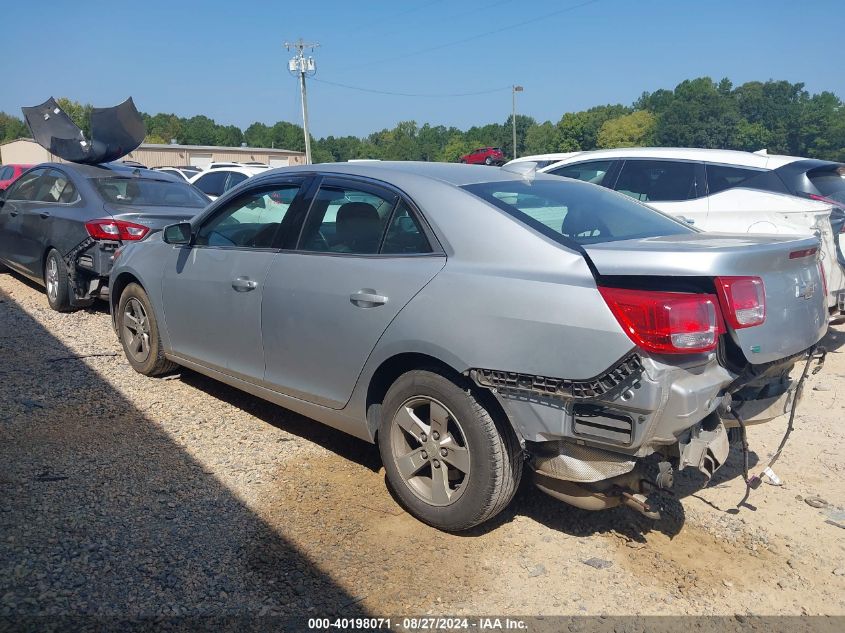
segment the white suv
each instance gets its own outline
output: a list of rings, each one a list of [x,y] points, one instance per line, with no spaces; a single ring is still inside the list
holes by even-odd
[[[192,177],[189,182],[205,193],[213,201],[225,192],[252,176],[268,170],[266,168],[234,164],[228,166],[221,163],[217,163]]]
[[[838,223],[835,231],[831,223],[831,212],[841,213],[834,201],[815,196],[802,197],[790,189],[779,173],[780,169],[804,160],[798,157],[761,154],[740,151],[680,148],[621,148],[582,152],[544,167],[539,171],[595,183],[618,191],[683,220],[704,231],[794,234],[818,234],[822,242],[822,261],[827,284],[829,308],[840,307],[845,293],[845,270],[839,262]]]

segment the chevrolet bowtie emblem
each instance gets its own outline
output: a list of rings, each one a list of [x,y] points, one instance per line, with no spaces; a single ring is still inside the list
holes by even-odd
[[[796,298],[802,298],[808,300],[814,296],[816,288],[816,283],[804,283],[796,287]]]

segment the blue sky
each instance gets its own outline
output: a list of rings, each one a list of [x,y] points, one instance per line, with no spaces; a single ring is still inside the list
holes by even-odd
[[[126,2],[40,0],[3,3],[0,37],[0,110],[19,115],[21,105],[35,105],[53,94],[101,106],[113,105],[132,95],[140,109],[151,113],[206,114],[220,123],[248,126],[251,122],[300,121],[298,83],[286,72],[289,55],[281,44],[299,37],[318,42],[316,78],[376,90],[431,95],[504,90],[470,97],[401,97],[360,92],[313,81],[308,86],[312,132],[317,136],[371,133],[406,119],[462,127],[506,120],[511,108],[510,84],[524,84],[517,110],[541,120],[557,121],[562,113],[605,103],[631,103],[642,91],[673,87],[681,80],[698,76],[728,77],[735,83],[773,78],[804,82],[811,92],[827,90],[845,98],[845,73],[841,72],[843,8],[839,0],[706,0],[592,0],[450,0],[368,1],[310,0],[265,2],[146,0]]]

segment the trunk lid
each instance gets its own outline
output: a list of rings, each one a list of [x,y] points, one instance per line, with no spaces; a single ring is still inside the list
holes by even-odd
[[[718,276],[758,276],[764,281],[766,301],[766,321],[761,325],[734,330],[727,324],[728,333],[741,350],[747,361],[753,364],[761,364],[779,360],[805,350],[820,340],[827,330],[827,306],[817,256],[789,258],[791,253],[820,246],[816,236],[737,235],[710,233],[685,234],[585,245],[584,249],[601,277],[619,276],[702,277],[712,279]]]
[[[115,219],[122,220],[149,227],[151,232],[162,230],[166,226],[180,222],[188,221],[204,209],[189,207],[171,207],[135,205],[127,206],[109,205],[104,205],[105,211]]]

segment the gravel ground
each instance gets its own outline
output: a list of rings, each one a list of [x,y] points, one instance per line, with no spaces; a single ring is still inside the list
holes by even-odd
[[[405,515],[386,490],[376,448],[186,370],[165,380],[140,377],[125,362],[105,308],[62,315],[51,311],[41,290],[9,274],[0,274],[0,616],[50,615],[149,616],[482,614],[816,614],[845,615],[845,456],[842,451],[845,372],[844,334],[834,329],[829,336],[830,354],[824,372],[810,379],[792,439],[776,468],[783,486],[762,486],[739,513],[733,511],[743,492],[737,453],[707,487],[694,475],[678,476],[677,496],[664,498],[667,518],[655,523],[624,508],[592,514],[562,505],[525,484],[510,508],[491,523],[462,536],[439,533]],[[764,460],[775,449],[786,424],[784,420],[749,430],[755,460]]]

